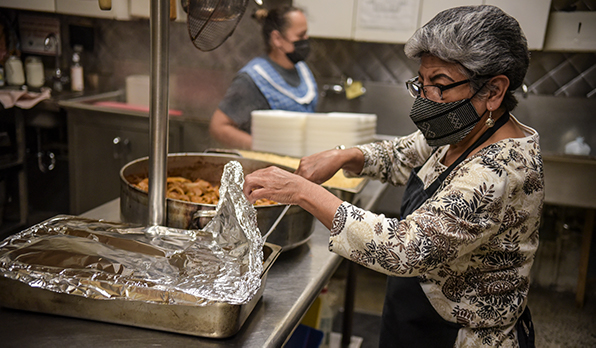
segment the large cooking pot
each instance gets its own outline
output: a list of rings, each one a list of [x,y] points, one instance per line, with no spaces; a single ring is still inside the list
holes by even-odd
[[[245,174],[270,166],[271,163],[252,159],[248,159],[230,155],[190,153],[168,155],[167,164],[167,176],[180,176],[193,180],[200,178],[215,185],[219,185],[224,166],[231,160],[238,161],[242,166]],[[120,171],[121,189],[120,199],[121,217],[123,221],[133,223],[146,224],[148,220],[148,193],[137,188],[134,184],[139,180],[148,176],[148,156],[133,161],[125,165]],[[268,238],[268,242],[282,246],[283,250],[288,250],[296,247],[306,242],[311,236],[313,229],[313,216],[299,206],[291,206],[275,230]],[[175,228],[190,229],[203,228],[209,219],[203,218],[198,219],[194,217],[196,212],[200,210],[214,210],[216,206],[212,204],[200,204],[167,198],[166,221],[166,226]],[[266,233],[281,213],[285,205],[278,204],[263,206],[256,206],[258,226],[262,234]],[[279,166],[291,172],[290,168]]]

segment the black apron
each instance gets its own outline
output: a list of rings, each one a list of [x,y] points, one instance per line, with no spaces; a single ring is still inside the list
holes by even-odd
[[[461,325],[447,321],[438,314],[422,289],[417,277],[388,277],[386,293],[382,316],[382,321],[379,347],[446,347],[450,348],[454,346]],[[509,113],[505,113],[502,117],[497,120],[494,126],[488,130],[452,164],[425,190],[422,181],[417,174],[422,166],[413,169],[406,186],[402,201],[401,211],[402,219],[420,207],[438,188],[455,167],[465,159],[476,148],[487,140],[502,126],[509,120]],[[533,330],[529,310],[526,306],[524,313],[517,324],[521,347],[531,347],[533,343]],[[524,323],[520,324],[521,318],[529,318]],[[521,338],[520,326],[524,334]]]

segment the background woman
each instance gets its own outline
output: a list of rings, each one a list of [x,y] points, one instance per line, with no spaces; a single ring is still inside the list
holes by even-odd
[[[419,75],[405,83],[415,100],[410,115],[420,131],[403,137],[344,150],[331,150],[304,158],[295,175],[273,167],[246,176],[244,191],[250,201],[265,197],[280,202],[298,204],[310,212],[331,230],[330,250],[372,269],[389,275],[383,313],[380,347],[476,347],[485,346],[522,347],[533,343],[533,329],[526,305],[530,270],[538,244],[538,230],[544,194],[542,160],[536,131],[520,123],[509,113],[518,104],[512,92],[521,86],[529,64],[529,54],[526,40],[517,21],[495,6],[466,6],[443,11],[416,32],[405,45],[406,56],[420,61]],[[402,219],[392,219],[363,210],[347,202],[343,202],[316,183],[323,183],[339,169],[398,185],[407,185],[401,208]]]
[[[307,32],[307,21],[302,11],[294,7],[286,6],[268,11],[263,9],[257,11],[254,16],[263,26],[263,36],[267,52],[264,56],[255,58],[239,71],[211,119],[209,131],[211,136],[224,145],[233,148],[250,149],[252,145],[251,126],[251,111],[274,109],[305,112],[314,112],[317,104],[318,94],[316,82],[310,70],[304,61],[310,50]]]

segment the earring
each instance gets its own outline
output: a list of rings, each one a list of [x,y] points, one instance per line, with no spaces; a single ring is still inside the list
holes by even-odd
[[[492,111],[489,111],[489,116],[485,123],[487,127],[492,128],[494,126],[495,122],[493,118],[492,117]]]

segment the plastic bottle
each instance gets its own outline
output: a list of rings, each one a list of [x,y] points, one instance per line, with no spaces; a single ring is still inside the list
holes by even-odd
[[[584,138],[582,137],[577,137],[576,139],[570,142],[565,145],[565,154],[584,155],[589,155],[591,150],[589,145],[585,143]]]
[[[34,88],[38,88],[43,86],[45,82],[44,70],[42,61],[39,57],[29,56],[25,61],[26,82],[28,86]]]
[[[82,45],[74,45],[74,52],[72,58],[72,64],[70,69],[71,87],[71,91],[83,91],[84,87],[83,68],[80,62],[83,49]]]
[[[6,82],[10,85],[18,86],[22,86],[25,82],[25,76],[22,62],[20,58],[13,55],[7,60],[5,64],[6,74]]]
[[[321,343],[320,348],[328,348],[330,344],[330,338],[332,330],[334,314],[332,309],[330,305],[330,301],[327,286],[321,292],[320,296],[321,302],[321,307],[319,328],[323,333],[324,335]]]

